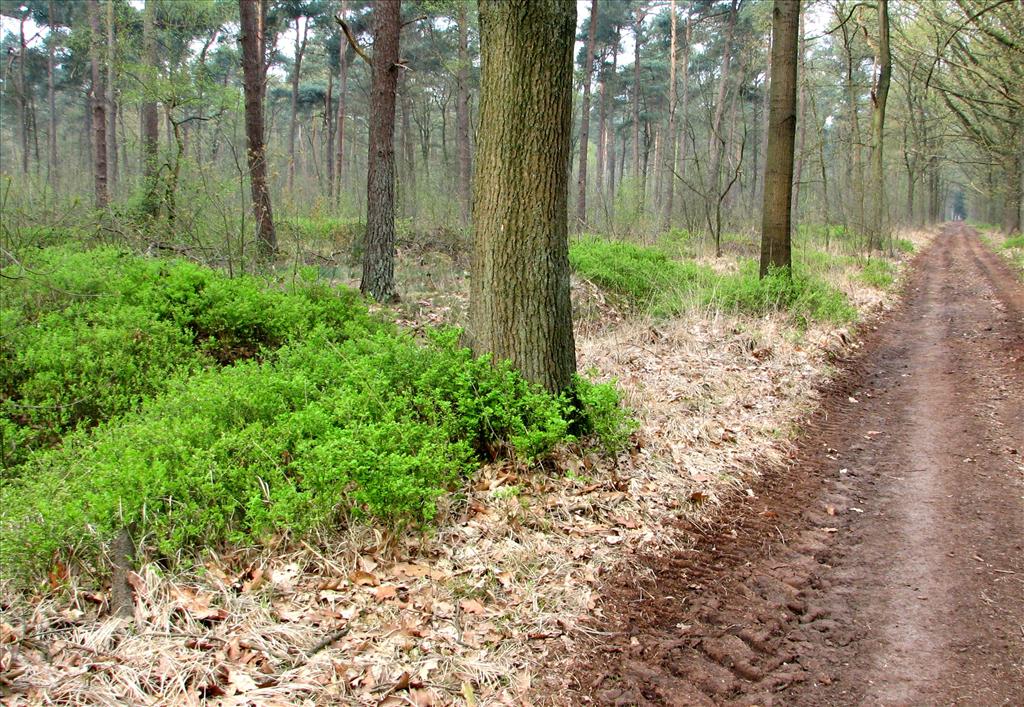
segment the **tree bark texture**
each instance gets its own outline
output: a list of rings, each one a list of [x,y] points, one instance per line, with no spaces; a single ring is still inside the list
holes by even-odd
[[[576,367],[570,300],[567,218],[573,83],[573,49],[576,12],[576,0],[480,0],[481,66],[480,129],[474,188],[475,232],[467,341],[476,354],[491,353],[496,360],[509,360],[529,380],[555,392],[570,387]]]
[[[144,179],[144,210],[149,217],[155,217],[159,211],[159,201],[157,195],[159,125],[158,107],[155,101],[148,100],[142,104],[142,164]],[[145,60],[149,68],[154,74],[154,79],[159,65],[159,57],[155,33],[156,0],[146,0],[144,12],[143,37]]]
[[[760,274],[763,278],[772,267],[791,268],[791,207],[796,119],[796,85],[800,0],[774,0],[773,16],[772,71],[770,90],[770,111],[765,173],[760,266]]]
[[[88,0],[87,7],[91,32],[90,54],[92,83],[91,88],[92,111],[93,154],[95,206],[100,209],[105,209],[109,202],[107,182],[107,152],[106,129],[105,93],[100,66],[100,55],[101,36],[98,0]]]
[[[399,51],[400,17],[400,0],[378,0],[374,6],[374,31],[370,107],[367,191],[367,225],[360,290],[380,302],[391,302],[398,298],[394,282],[395,234],[395,158],[394,141]]]
[[[586,208],[587,166],[588,161],[591,91],[591,82],[593,70],[598,14],[598,0],[591,0],[590,23],[586,48],[586,61],[584,69],[583,86],[583,94],[581,110],[581,123],[579,143],[579,169],[577,182],[576,231],[582,231],[587,223]]]
[[[265,75],[264,56],[265,44],[263,18],[260,0],[239,0],[240,14],[240,40],[242,47],[243,81],[247,143],[247,153],[253,209],[256,226],[258,254],[265,260],[272,258],[276,248],[276,234],[273,222],[271,201],[267,183],[267,171],[263,129],[263,83]]]

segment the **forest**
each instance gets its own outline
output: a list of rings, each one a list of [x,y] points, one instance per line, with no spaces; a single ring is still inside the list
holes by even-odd
[[[1011,704],[1024,700],[1024,233],[1024,0],[0,0],[0,696],[6,704],[440,705]]]

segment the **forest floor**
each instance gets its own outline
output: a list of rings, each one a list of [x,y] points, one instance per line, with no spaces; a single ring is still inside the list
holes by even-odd
[[[792,465],[768,471],[747,495],[737,495],[708,522],[681,524],[677,532],[698,538],[677,553],[644,553],[623,566],[643,565],[649,572],[622,571],[607,575],[599,589],[599,637],[563,656],[560,702],[614,705],[671,705],[1024,704],[1024,288],[1001,258],[983,247],[976,232],[963,224],[949,224],[919,256],[906,283],[903,302],[868,333],[862,349],[825,391],[822,406],[807,422]]]

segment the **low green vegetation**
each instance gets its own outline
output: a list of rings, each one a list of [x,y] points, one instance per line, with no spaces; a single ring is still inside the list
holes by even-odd
[[[333,290],[309,280],[298,279],[272,287],[252,276],[230,277],[191,262],[137,257],[120,248],[104,247],[83,251],[67,246],[38,250],[2,272],[5,294],[0,312],[0,430],[3,434],[3,467],[8,468],[20,461],[29,450],[55,442],[62,434],[80,425],[91,425],[136,408],[143,398],[162,390],[171,378],[208,367],[259,356],[326,323],[342,339],[349,323],[372,327],[358,294]]]
[[[871,259],[864,264],[859,277],[863,282],[876,288],[883,289],[892,285],[895,279],[895,269],[892,264],[884,260],[878,259]]]
[[[4,310],[3,373],[16,379],[5,391],[5,436],[44,424],[26,415],[27,401],[51,401],[51,413],[66,400],[87,399],[72,417],[45,421],[48,433],[9,470],[0,497],[0,562],[5,576],[25,581],[43,574],[56,559],[91,571],[102,569],[104,546],[123,529],[167,562],[190,557],[199,549],[225,543],[254,543],[272,535],[299,535],[351,519],[373,520],[392,528],[427,523],[436,516],[441,498],[454,494],[483,461],[509,457],[528,463],[549,453],[555,445],[587,432],[609,453],[625,444],[632,427],[613,386],[578,380],[572,395],[555,397],[531,385],[509,367],[476,358],[459,346],[457,330],[431,331],[424,341],[371,314],[356,293],[307,281],[268,283],[247,277],[233,279],[187,262],[142,258],[109,248],[77,253],[52,248],[3,273],[13,285]]]
[[[758,277],[757,264],[751,261],[742,261],[739,272],[719,273],[708,267],[689,261],[672,259],[662,248],[641,246],[589,236],[573,243],[570,248],[570,262],[576,273],[622,298],[626,304],[643,310],[655,316],[671,316],[692,307],[716,307],[726,310],[761,315],[774,311],[788,311],[800,321],[821,321],[846,322],[855,318],[855,312],[842,293],[811,273],[798,256],[793,274],[774,272],[762,279]],[[827,258],[845,257],[822,254]]]

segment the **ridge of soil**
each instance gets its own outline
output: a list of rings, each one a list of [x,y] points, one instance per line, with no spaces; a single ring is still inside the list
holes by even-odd
[[[981,245],[973,228],[950,223],[916,260],[899,307],[867,333],[861,354],[845,363],[807,423],[791,467],[767,472],[750,495],[736,497],[704,525],[666,530],[689,537],[688,548],[672,555],[633,557],[621,567],[645,567],[649,573],[612,569],[603,580],[599,602],[578,652],[564,658],[560,676],[547,685],[553,701],[566,704],[675,705],[1024,704],[1024,290],[1005,264]]]

